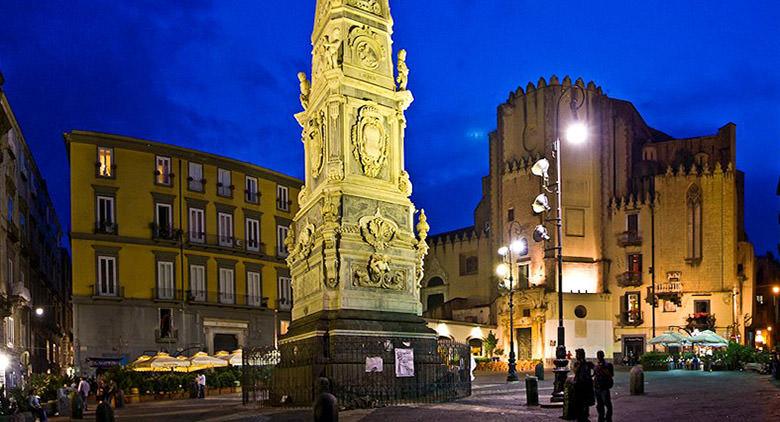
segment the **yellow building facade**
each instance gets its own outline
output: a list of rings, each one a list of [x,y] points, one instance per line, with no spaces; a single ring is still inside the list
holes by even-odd
[[[287,255],[284,239],[296,209],[301,180],[250,164],[211,154],[145,140],[93,132],[75,131],[65,134],[71,173],[71,240],[73,272],[74,334],[77,359],[83,368],[105,366],[131,359],[148,350],[184,351],[201,350],[212,352],[248,346],[272,345],[289,324],[292,299],[290,275],[284,260]]]

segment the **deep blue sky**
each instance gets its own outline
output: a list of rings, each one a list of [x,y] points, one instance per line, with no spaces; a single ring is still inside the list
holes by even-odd
[[[513,0],[390,0],[395,21],[395,47],[409,50],[410,88],[417,99],[408,112],[407,163],[415,186],[414,201],[427,210],[433,233],[468,225],[480,196],[480,178],[488,173],[487,133],[495,128],[495,110],[510,91],[542,76],[571,74],[595,81],[611,96],[632,101],[650,125],[677,137],[711,134],[730,120],[738,125],[738,167],[746,172],[746,212],[748,232],[759,253],[775,248],[778,237],[777,214],[780,204],[774,193],[780,173],[780,9],[773,1],[719,2],[624,1],[532,2]],[[67,222],[68,202],[67,165],[61,133],[74,129],[97,130],[147,138],[231,156],[301,177],[303,169],[299,127],[291,115],[299,110],[296,71],[310,69],[310,37],[315,0],[160,2],[156,1],[2,0],[0,4],[0,68],[6,76],[5,90],[49,185],[60,216]]]

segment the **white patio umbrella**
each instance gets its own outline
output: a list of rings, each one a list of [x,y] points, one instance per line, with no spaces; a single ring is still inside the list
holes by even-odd
[[[682,335],[676,332],[668,331],[649,340],[649,344],[659,344],[667,346],[681,346],[688,343],[689,338]]]
[[[226,351],[220,351],[215,354],[215,357],[224,360],[232,366],[242,366],[243,362],[243,354],[241,349],[237,349],[230,353]]]
[[[228,362],[223,359],[216,357],[209,356],[204,352],[198,352],[189,359],[191,366],[201,369],[205,369],[219,367],[223,367],[228,366]]]
[[[190,366],[189,361],[175,358],[164,352],[160,352],[155,355],[150,357],[148,356],[140,356],[131,366],[132,370],[145,372],[152,371],[162,372],[184,367]]]

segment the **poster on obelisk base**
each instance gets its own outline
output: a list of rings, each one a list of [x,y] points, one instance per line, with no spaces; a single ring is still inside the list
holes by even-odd
[[[414,377],[414,362],[413,349],[403,349],[395,348],[395,365],[396,377]]]

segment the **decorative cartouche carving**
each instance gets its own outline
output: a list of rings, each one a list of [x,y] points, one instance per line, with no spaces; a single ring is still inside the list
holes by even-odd
[[[384,54],[385,50],[376,32],[368,26],[364,25],[363,26],[355,27],[350,34],[350,40],[349,45],[351,49],[353,58],[357,58],[357,64],[369,70],[375,70],[379,68],[384,58]]]
[[[369,105],[360,108],[356,122],[352,128],[352,134],[353,152],[356,160],[361,163],[364,174],[370,177],[377,177],[381,171],[387,159],[388,134],[384,124],[384,118],[376,108]]]
[[[314,243],[314,235],[315,229],[314,225],[307,221],[303,228],[301,229],[293,249],[289,250],[288,263],[291,256],[293,258],[293,262],[306,259],[309,257]]]
[[[395,236],[398,230],[397,224],[391,220],[384,218],[381,214],[379,208],[373,216],[363,216],[358,222],[363,239],[378,251],[382,251],[387,248]]]
[[[325,151],[324,147],[325,145],[326,130],[325,123],[325,113],[320,111],[320,115],[313,118],[309,121],[308,133],[307,136],[310,161],[311,174],[315,178],[319,177],[323,166]]]
[[[354,272],[354,279],[353,284],[360,287],[381,288],[395,290],[403,290],[405,285],[404,280],[404,273],[401,271],[392,271],[390,267],[390,258],[386,255],[379,253],[373,253],[370,258],[366,270],[359,269]]]
[[[300,95],[299,97],[301,105],[305,111],[308,109],[308,105],[311,88],[310,82],[308,80],[305,72],[300,72],[297,74],[300,84]]]
[[[335,160],[330,163],[328,167],[328,180],[335,181],[339,181],[343,180],[345,176],[344,173],[344,168],[342,160]]]
[[[382,11],[381,6],[377,0],[349,0],[346,2],[350,5],[365,11],[381,16]]]
[[[398,89],[403,91],[407,90],[408,81],[409,69],[406,63],[406,59],[407,53],[405,49],[398,50],[397,77]]]
[[[404,169],[399,176],[398,185],[399,190],[407,197],[412,194],[412,186],[408,172],[407,173]]]
[[[308,200],[309,195],[309,191],[308,187],[305,185],[301,187],[301,188],[298,195],[298,201],[299,205],[301,205],[305,204]]]

